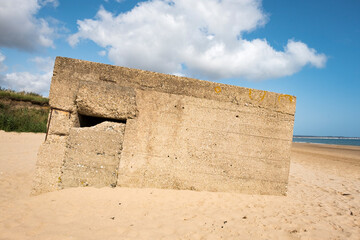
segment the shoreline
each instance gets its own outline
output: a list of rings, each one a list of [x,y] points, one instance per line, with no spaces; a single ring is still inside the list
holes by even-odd
[[[306,147],[310,148],[314,148],[331,149],[337,149],[341,150],[342,149],[347,150],[351,150],[360,151],[360,146],[354,145],[350,145],[332,144],[315,143],[301,142],[292,142],[292,148]],[[360,154],[359,152],[359,156],[360,158]]]
[[[326,139],[341,140],[341,139],[344,140],[360,140],[360,137],[319,137],[313,136],[305,137],[301,137],[293,136],[293,138],[298,139]]]
[[[356,145],[342,144],[335,144],[323,143],[307,142],[296,142],[292,141],[293,144],[298,144],[296,143],[303,144],[310,144],[323,145],[338,146],[348,146],[359,147],[360,149],[360,145]]]

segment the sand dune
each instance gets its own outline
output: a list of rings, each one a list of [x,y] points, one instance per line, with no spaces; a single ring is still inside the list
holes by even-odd
[[[236,194],[153,189],[104,188],[100,189],[90,188],[68,189],[32,197],[29,195],[36,159],[37,150],[44,138],[44,134],[21,133],[23,134],[0,132],[0,239],[127,239],[360,239],[360,147],[333,146],[302,144],[293,144],[288,191],[288,196],[263,196]]]

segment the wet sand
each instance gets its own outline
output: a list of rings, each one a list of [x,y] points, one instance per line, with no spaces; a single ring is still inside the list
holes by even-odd
[[[266,196],[238,194],[152,189],[108,188],[77,188],[48,193],[33,197],[29,196],[36,160],[37,150],[44,138],[44,134],[24,133],[7,133],[0,131],[0,239],[154,239],[360,239],[360,147],[293,143],[288,192],[287,196]]]

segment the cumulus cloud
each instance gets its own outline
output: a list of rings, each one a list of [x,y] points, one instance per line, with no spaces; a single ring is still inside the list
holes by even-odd
[[[15,72],[13,73],[9,73],[4,76],[4,77],[5,78],[0,80],[1,85],[7,88],[19,91],[22,91],[33,92],[41,94],[45,96],[48,95],[49,90],[50,86],[50,80],[53,72],[41,74],[35,74],[27,72]]]
[[[119,3],[126,1],[124,0],[114,0]],[[105,2],[109,2],[109,0],[104,0]]]
[[[128,12],[115,15],[101,7],[93,19],[77,20],[78,31],[69,37],[68,41],[73,47],[83,39],[89,39],[107,50],[109,59],[118,65],[138,68],[168,73],[200,77],[211,79],[230,78],[262,79],[275,78],[294,74],[306,65],[311,65],[317,67],[324,67],[326,62],[326,56],[309,47],[304,42],[289,40],[283,50],[276,50],[264,39],[245,40],[243,35],[265,25],[268,20],[267,15],[263,12],[260,0],[153,0],[146,2],[142,2]]]
[[[102,56],[106,56],[106,54],[107,54],[105,50],[101,50],[103,51],[99,51],[98,54],[98,55],[104,57]]]
[[[39,3],[43,6],[47,5],[48,4],[53,5],[54,8],[55,6],[55,8],[59,6],[59,1],[57,0],[40,0]]]
[[[6,59],[5,55],[3,55],[0,51],[0,72],[6,71],[7,70],[7,66],[5,65],[4,64],[5,59]]]
[[[35,73],[25,72],[15,72],[3,74],[0,73],[0,85],[1,87],[18,91],[25,91],[38,93],[47,96],[49,91],[52,74],[52,70],[54,63],[54,59],[49,57],[45,58],[39,57],[34,58],[29,61],[35,64]],[[5,60],[5,56],[0,53],[0,71],[3,66],[3,61]]]
[[[35,57],[31,59],[30,58],[30,62],[33,62],[38,70],[44,72],[51,72],[53,70],[54,64],[54,59],[50,57]]]
[[[57,7],[59,3],[57,0],[12,0],[10,1],[1,1],[0,8],[0,46],[4,47],[24,49],[25,50],[34,50],[39,46],[50,47],[54,47],[53,38],[56,30],[50,26],[49,22],[42,18],[37,18],[36,15],[40,8],[48,4]]]

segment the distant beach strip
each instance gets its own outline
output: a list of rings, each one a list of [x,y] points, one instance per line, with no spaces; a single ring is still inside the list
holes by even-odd
[[[328,136],[330,137],[311,136],[293,136],[293,142],[306,143],[324,144],[341,145],[345,145],[360,146],[360,138],[358,137],[336,137]]]

